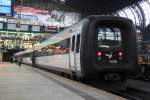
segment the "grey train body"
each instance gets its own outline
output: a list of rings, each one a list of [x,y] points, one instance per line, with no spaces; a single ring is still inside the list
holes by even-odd
[[[71,26],[65,30],[51,37],[44,42],[28,50],[15,54],[15,56],[24,55],[23,62],[27,64],[32,64],[32,57],[34,53],[35,66],[41,67],[45,69],[51,69],[63,73],[82,78],[93,79],[100,78],[100,80],[105,80],[106,82],[111,81],[117,83],[122,82],[122,83],[126,82],[129,74],[136,74],[137,70],[137,52],[136,35],[135,28],[131,20],[123,18],[111,16],[98,16],[93,15],[86,18],[76,24]],[[109,36],[107,39],[107,35]]]

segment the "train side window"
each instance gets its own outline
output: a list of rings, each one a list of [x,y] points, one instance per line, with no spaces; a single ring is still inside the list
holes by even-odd
[[[58,43],[59,47],[61,51],[60,54],[65,54],[69,53],[70,40],[70,38],[66,39]]]
[[[73,52],[74,51],[75,41],[75,36],[73,36],[72,39],[72,44],[71,51]]]
[[[48,55],[53,55],[64,54],[68,54],[69,52],[70,42],[70,38],[63,40],[52,45],[50,45],[47,47],[47,51]]]
[[[76,44],[76,53],[79,53],[80,45],[80,34],[77,35]]]

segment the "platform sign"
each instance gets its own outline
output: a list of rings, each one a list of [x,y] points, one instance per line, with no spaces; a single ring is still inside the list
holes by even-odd
[[[29,30],[28,25],[20,25],[20,31],[28,31]]]
[[[4,23],[0,22],[0,30],[3,29],[3,24]]]
[[[0,0],[0,16],[13,16],[13,0]]]
[[[7,30],[16,30],[16,24],[14,23],[7,23]]]
[[[35,32],[40,32],[40,26],[34,25],[32,27],[32,31]]]
[[[45,26],[45,32],[49,32],[56,33],[58,32],[58,28],[55,26]]]

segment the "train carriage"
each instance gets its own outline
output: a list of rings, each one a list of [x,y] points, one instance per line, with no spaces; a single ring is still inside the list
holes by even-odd
[[[45,41],[29,50],[14,55],[17,56],[24,55],[23,62],[26,63],[31,64],[35,66],[38,66],[43,68],[50,69],[66,74],[82,78],[94,78],[107,81],[112,81],[117,83],[127,81],[128,75],[132,73],[136,74],[137,68],[136,63],[137,65],[137,52],[136,35],[135,28],[131,20],[119,17],[111,16],[104,16],[94,15],[86,18],[76,24],[61,32],[57,34]]]

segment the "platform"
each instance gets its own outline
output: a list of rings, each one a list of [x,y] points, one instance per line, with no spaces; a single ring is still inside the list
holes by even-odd
[[[70,80],[60,76],[38,69],[23,65],[20,68],[18,65],[14,64],[6,63],[2,63],[4,64],[0,64],[0,100],[125,100],[125,99],[106,92],[101,90],[97,89],[91,87],[75,81]]]

